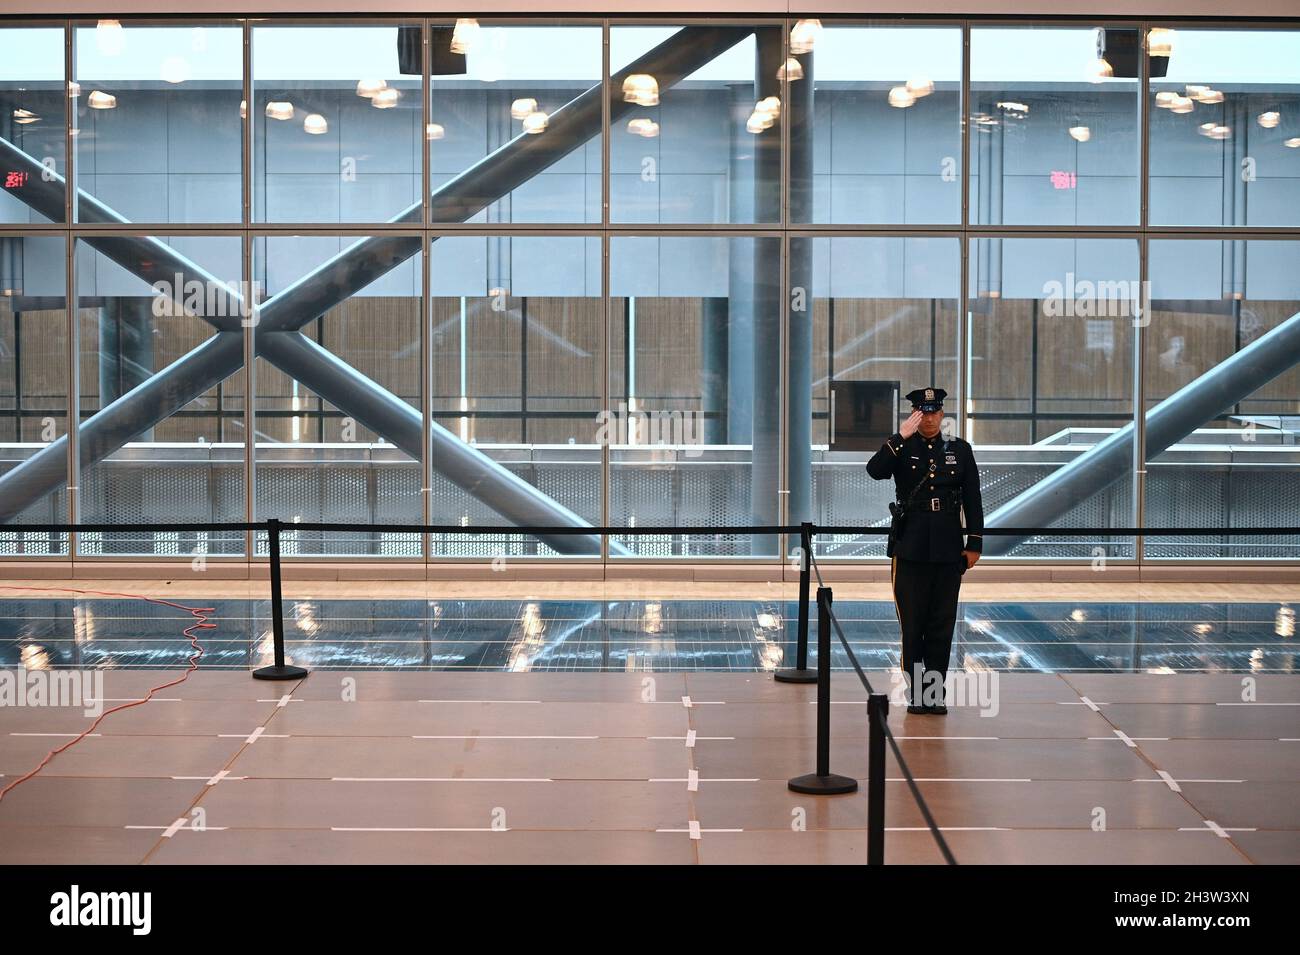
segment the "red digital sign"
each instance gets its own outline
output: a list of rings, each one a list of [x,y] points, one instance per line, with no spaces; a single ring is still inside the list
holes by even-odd
[[[1051,181],[1054,189],[1063,190],[1074,189],[1077,185],[1077,176],[1075,172],[1063,171],[1054,171],[1051,172]]]
[[[4,184],[4,188],[9,189],[13,189],[20,188],[26,185],[30,173],[17,171],[9,171],[5,173]]]

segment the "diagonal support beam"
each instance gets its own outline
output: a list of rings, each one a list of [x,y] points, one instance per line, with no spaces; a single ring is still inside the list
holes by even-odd
[[[185,281],[205,282],[205,302],[208,287],[212,289],[213,314],[199,316],[219,331],[240,331],[244,305],[242,297],[223,280],[219,279],[156,237],[140,236],[101,236],[90,232],[78,238],[150,286],[162,281],[169,289],[175,285],[177,275],[183,276]],[[6,168],[27,173],[26,185],[9,192],[49,220],[57,222],[63,218],[66,180],[40,163],[34,157],[0,136],[0,161]],[[78,190],[79,223],[119,225],[130,229],[134,224],[84,190]],[[174,298],[178,305],[183,305],[184,288],[176,288]]]
[[[159,423],[239,370],[243,363],[243,335],[235,332],[220,332],[171,364],[166,372],[154,375],[104,408],[82,425],[80,451],[86,461],[100,462],[136,435]],[[65,434],[0,477],[0,524],[7,524],[33,503],[66,483],[68,464],[68,438]]]
[[[299,381],[311,378],[313,392],[336,406],[349,405],[349,414],[366,427],[382,433],[405,453],[418,460],[421,453],[422,412],[382,387],[300,332],[282,332],[259,336],[259,353]],[[430,454],[437,471],[516,525],[583,526],[586,520],[549,498],[536,493],[535,488],[435,422],[431,432]],[[599,554],[599,535],[538,535],[541,539],[558,552],[573,554]]]
[[[546,135],[521,134],[433,193],[430,211],[434,221],[464,221],[599,133],[601,127],[602,87],[593,87],[553,114]],[[314,320],[410,257],[419,249],[419,238],[380,236],[357,242],[261,306],[259,343],[276,339],[268,333],[296,330]],[[200,367],[211,355],[200,355],[210,342],[169,366],[80,426],[83,466],[98,462],[129,440],[203,394],[227,365],[214,361]],[[657,76],[662,88],[674,85],[753,32],[745,27],[686,27],[611,78],[611,88],[620,89],[627,74],[647,72]],[[51,478],[68,451],[64,436],[0,479],[0,521],[8,520],[66,480]],[[156,240],[93,236],[91,244],[135,274],[143,272],[142,260],[162,263],[159,278],[221,283]],[[567,511],[525,482],[512,485],[510,472],[481,455],[480,465],[500,472],[493,481],[476,480],[465,490],[495,488],[513,496],[524,493],[533,500],[522,511],[544,503],[555,509],[547,523],[570,523]],[[61,216],[64,181],[57,177],[47,180],[42,169],[30,179],[31,204],[55,220]],[[84,220],[130,224],[106,206],[79,190]],[[310,368],[298,380],[319,393],[334,389],[337,381]],[[36,161],[0,138],[0,155],[29,164]],[[634,106],[615,97],[609,106],[613,119],[623,115]],[[394,219],[396,223],[418,221],[421,209],[417,203]],[[354,406],[351,393],[333,403],[350,414]],[[485,498],[483,502],[504,514],[503,503]],[[222,373],[216,382],[238,370],[235,365]],[[157,399],[165,397],[173,405],[169,411]],[[462,479],[478,470],[461,468]],[[226,309],[228,315],[240,315],[238,307]]]
[[[1214,367],[1148,411],[1146,421],[1146,460],[1151,460],[1300,362],[1300,313],[1296,314],[1222,363]],[[995,511],[986,521],[985,527],[1048,527],[1086,498],[1113,484],[1131,471],[1136,428],[1130,423]],[[985,554],[1006,554],[1027,538],[999,535],[985,537]]]

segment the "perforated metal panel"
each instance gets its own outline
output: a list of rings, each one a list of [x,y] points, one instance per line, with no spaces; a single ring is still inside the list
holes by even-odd
[[[30,556],[43,557],[66,556],[68,552],[68,537],[64,534],[6,531],[0,533],[0,557]],[[13,520],[14,524],[35,523],[61,523],[67,521],[67,490],[61,489],[20,512]],[[21,460],[0,462],[0,476],[18,465]]]
[[[751,519],[749,481],[750,469],[748,462],[679,462],[659,464],[628,464],[611,467],[611,524],[642,527],[685,525],[729,525],[749,523]],[[619,539],[634,555],[652,557],[707,557],[750,556],[752,552],[750,535],[690,535],[686,539],[663,537],[624,537]]]
[[[203,461],[171,460],[153,463],[143,460],[139,449],[133,449],[127,461],[111,461],[83,471],[80,493],[81,520],[88,523],[215,522],[244,520],[242,467]],[[244,554],[243,532],[171,532],[163,534],[144,533],[81,534],[79,552],[86,556],[236,556]]]
[[[1300,473],[1289,467],[1206,466],[1201,467],[1149,465],[1146,498],[1147,526],[1270,527],[1294,525],[1300,510]],[[1269,535],[1242,537],[1222,535],[1174,538],[1151,535],[1146,540],[1146,556],[1190,558],[1294,558],[1300,556],[1300,541],[1294,536]]]

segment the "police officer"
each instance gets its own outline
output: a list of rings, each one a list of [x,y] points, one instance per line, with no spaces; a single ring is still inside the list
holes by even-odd
[[[869,475],[877,481],[893,477],[903,522],[893,548],[891,580],[902,636],[902,670],[908,682],[908,713],[947,713],[944,689],[955,623],[961,575],[979,559],[982,549],[983,515],[979,475],[970,445],[962,439],[942,437],[944,389],[930,387],[913,391],[906,396],[913,406],[912,414],[866,465]],[[966,539],[963,543],[963,512]]]

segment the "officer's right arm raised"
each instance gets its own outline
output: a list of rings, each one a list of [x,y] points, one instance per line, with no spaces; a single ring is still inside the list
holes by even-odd
[[[914,410],[903,423],[899,431],[890,437],[867,463],[868,474],[874,479],[883,480],[893,476],[906,439],[916,432],[920,424],[921,414],[918,410]]]

